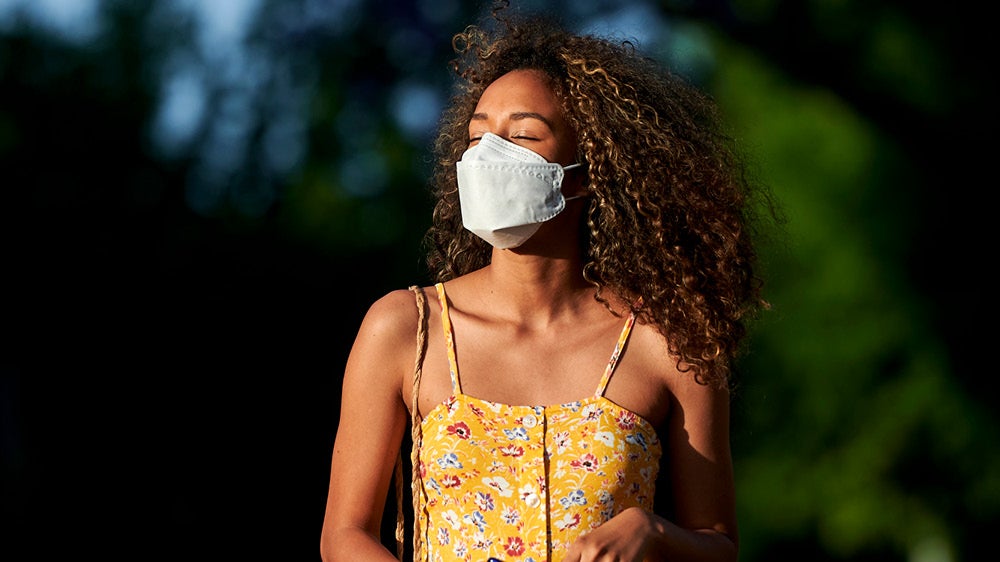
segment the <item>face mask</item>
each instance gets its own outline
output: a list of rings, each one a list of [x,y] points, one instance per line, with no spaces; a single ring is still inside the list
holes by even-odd
[[[491,133],[485,133],[476,146],[468,149],[457,164],[457,179],[464,227],[499,249],[513,248],[522,244],[536,232],[542,223],[558,215],[565,207],[565,202],[578,197],[564,198],[560,190],[565,171],[581,165],[576,163],[565,167],[555,163],[550,163],[536,153]]]

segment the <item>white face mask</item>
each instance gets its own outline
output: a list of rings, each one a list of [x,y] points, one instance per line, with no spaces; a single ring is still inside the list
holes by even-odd
[[[536,232],[542,223],[558,215],[565,207],[565,202],[578,197],[564,198],[561,192],[564,171],[581,165],[576,163],[565,167],[555,163],[550,163],[536,153],[491,133],[485,133],[476,146],[467,149],[457,165],[457,180],[464,227],[499,249],[513,248],[522,244]]]

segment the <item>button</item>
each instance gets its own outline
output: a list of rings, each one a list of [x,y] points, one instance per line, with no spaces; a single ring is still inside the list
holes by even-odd
[[[531,414],[527,414],[522,419],[522,424],[525,428],[529,429],[534,428],[537,424],[537,420],[535,416]]]
[[[528,507],[533,508],[537,507],[540,503],[540,499],[538,495],[532,492],[524,496],[524,501]]]

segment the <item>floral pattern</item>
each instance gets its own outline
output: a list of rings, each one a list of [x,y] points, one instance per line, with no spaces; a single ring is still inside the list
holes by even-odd
[[[440,562],[487,560],[491,556],[507,562],[560,562],[567,547],[576,539],[630,506],[651,509],[662,449],[655,430],[647,421],[602,396],[629,334],[634,315],[626,323],[595,395],[577,402],[548,406],[514,406],[482,400],[461,393],[443,284],[437,284],[455,394],[432,410],[422,421],[417,453],[421,483],[417,526],[422,538],[421,560]]]

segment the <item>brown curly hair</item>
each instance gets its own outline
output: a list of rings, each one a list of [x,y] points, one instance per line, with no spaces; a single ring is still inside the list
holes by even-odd
[[[462,226],[455,165],[468,146],[467,126],[482,93],[497,78],[513,70],[534,69],[546,74],[566,117],[579,136],[578,161],[586,163],[591,204],[581,226],[585,279],[595,286],[595,298],[606,305],[605,289],[629,303],[640,296],[643,302],[636,311],[641,321],[654,324],[666,339],[680,369],[692,371],[699,383],[730,384],[734,359],[745,335],[747,314],[768,304],[760,298],[760,281],[754,274],[755,251],[751,242],[750,181],[731,137],[723,129],[714,103],[707,95],[647,57],[640,56],[632,43],[570,33],[549,16],[509,17],[493,10],[494,25],[470,26],[452,39],[457,56],[451,63],[458,78],[449,108],[443,113],[434,147],[435,168],[430,181],[435,204],[432,223],[424,239],[430,273],[438,282],[447,280],[489,265],[492,247]]]

